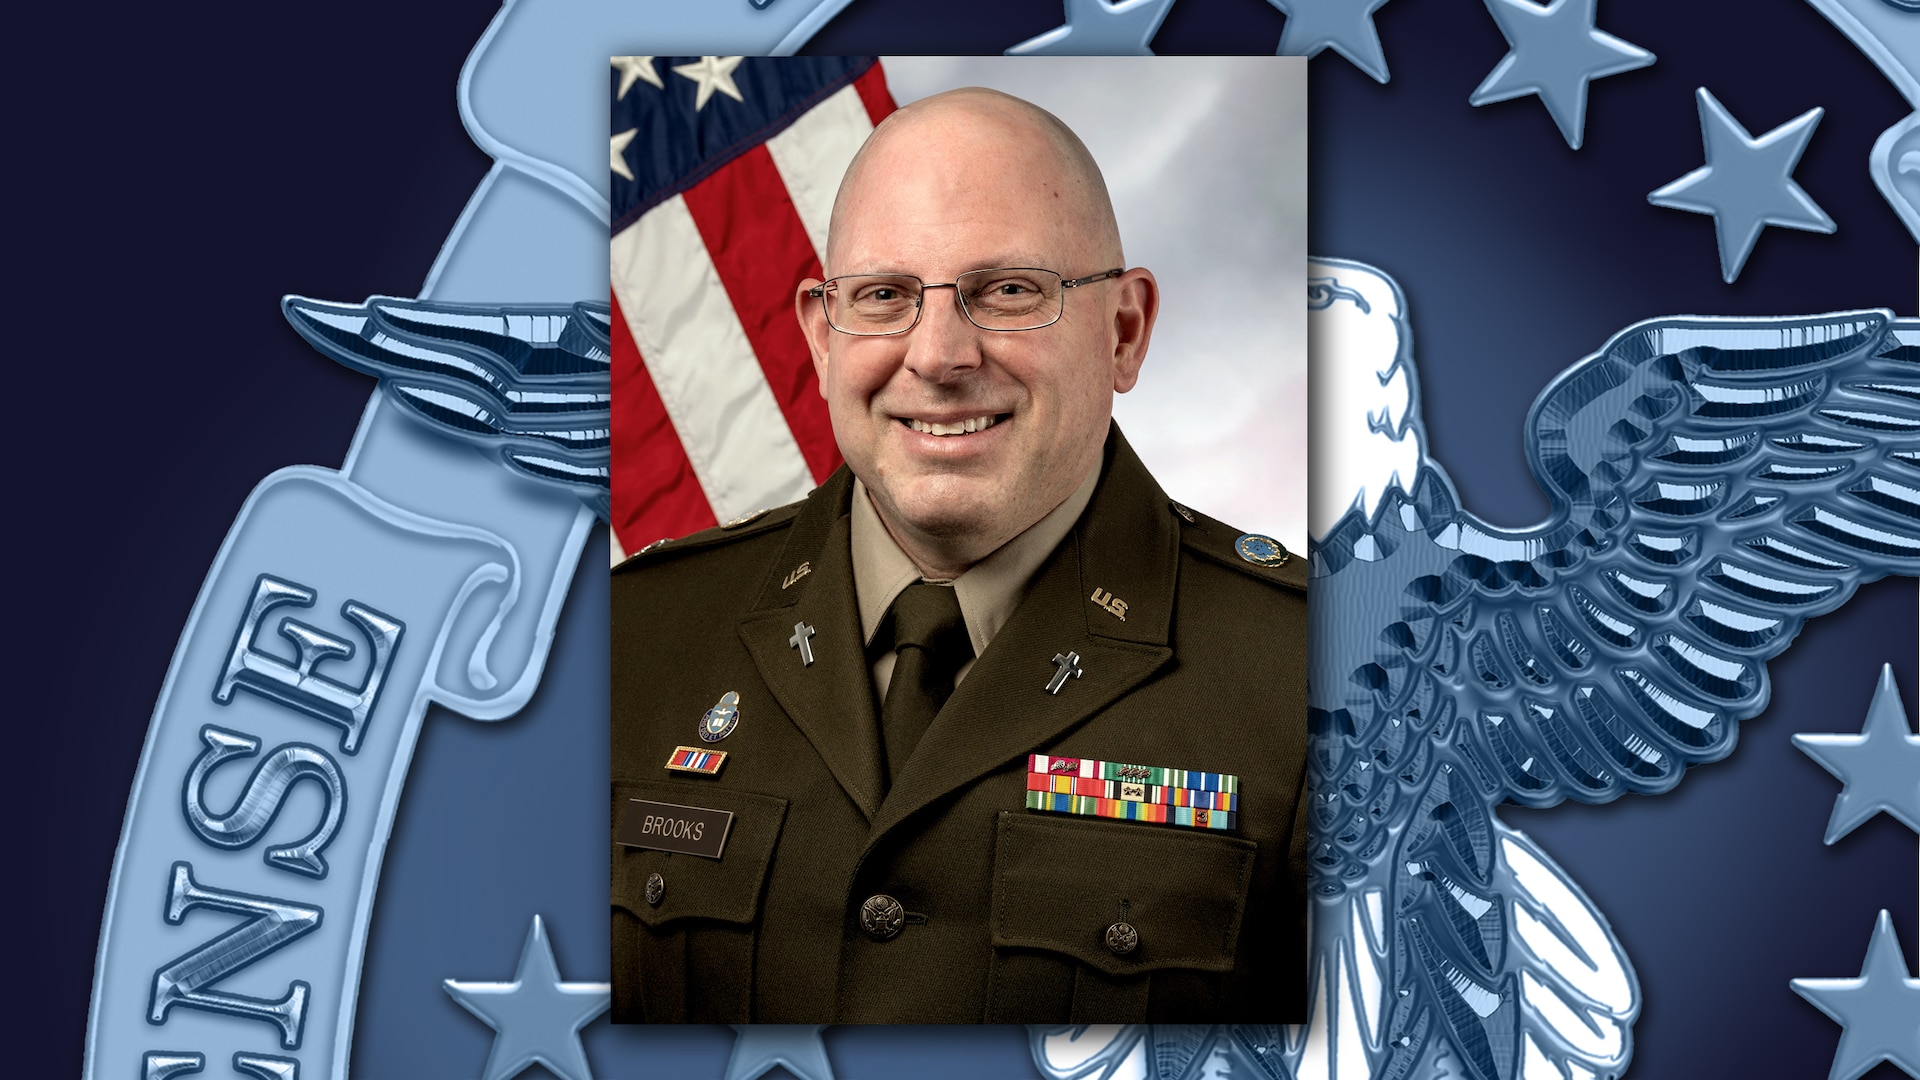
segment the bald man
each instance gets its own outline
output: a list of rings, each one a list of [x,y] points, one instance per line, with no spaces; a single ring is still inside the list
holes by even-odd
[[[914,102],[880,123],[848,169],[833,210],[824,279],[797,283],[795,304],[846,465],[804,501],[643,551],[614,571],[612,876],[614,1019],[625,1022],[1285,1022],[1305,1019],[1305,568],[1275,541],[1228,527],[1167,498],[1111,423],[1113,397],[1136,384],[1161,299],[1152,273],[1126,265],[1105,182],[1087,149],[1057,118],[1015,97],[972,88]]]

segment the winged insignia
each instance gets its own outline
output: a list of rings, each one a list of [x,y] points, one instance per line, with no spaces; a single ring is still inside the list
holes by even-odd
[[[578,495],[604,520],[609,519],[611,308],[607,303],[584,302],[567,305],[461,305],[375,296],[355,305],[287,296],[281,306],[293,329],[321,352],[348,367],[375,376],[398,404],[436,432],[485,449],[518,473]]]

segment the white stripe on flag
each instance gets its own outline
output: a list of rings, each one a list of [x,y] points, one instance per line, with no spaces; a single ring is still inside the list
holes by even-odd
[[[816,484],[775,399],[684,201],[677,195],[651,210],[611,240],[611,281],[639,351],[717,519],[722,521],[803,498]]]
[[[841,180],[852,159],[874,127],[856,87],[850,84],[823,101],[766,144],[823,266],[832,207]]]

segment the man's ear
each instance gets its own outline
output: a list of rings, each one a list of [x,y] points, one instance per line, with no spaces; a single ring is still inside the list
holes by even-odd
[[[824,399],[826,392],[828,356],[828,339],[832,331],[826,320],[823,300],[810,296],[810,290],[822,284],[821,280],[809,278],[800,283],[795,294],[795,314],[811,355],[820,392]]]
[[[1133,388],[1145,359],[1159,305],[1157,281],[1149,270],[1134,267],[1113,282],[1117,301],[1113,324],[1114,334],[1113,368],[1115,393],[1124,393]]]

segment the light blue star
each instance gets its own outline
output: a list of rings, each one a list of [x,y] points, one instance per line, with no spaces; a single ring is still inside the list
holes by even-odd
[[[1763,228],[1768,224],[1830,234],[1836,229],[1833,221],[1790,177],[1825,110],[1814,108],[1756,140],[1704,86],[1696,90],[1707,164],[1649,194],[1653,205],[1714,215],[1723,279],[1730,285],[1737,277]]]
[[[1882,810],[1920,833],[1920,737],[1911,732],[1891,666],[1884,664],[1860,735],[1793,734],[1792,743],[1846,785],[1837,798],[1826,830],[1825,843],[1830,845]]]
[[[1276,54],[1312,58],[1329,46],[1379,83],[1390,81],[1382,47],[1372,19],[1372,13],[1385,4],[1388,0],[1268,0],[1271,5],[1288,16]]]
[[[590,1071],[578,1031],[610,1006],[610,985],[605,983],[562,983],[541,917],[535,915],[512,982],[462,982],[449,979],[442,984],[451,997],[497,1032],[483,1075],[483,1080],[508,1080],[538,1062],[563,1080],[590,1080]]]
[[[1888,911],[1880,910],[1859,978],[1797,978],[1790,981],[1793,990],[1844,1027],[1828,1080],[1855,1080],[1883,1061],[1891,1062],[1915,1077],[1920,1077],[1920,980],[1911,977]]]
[[[1474,107],[1531,94],[1539,97],[1572,150],[1582,146],[1589,81],[1651,65],[1656,57],[1647,51],[1595,28],[1596,0],[1555,0],[1545,8],[1529,0],[1485,0],[1487,7],[1508,42],[1511,49],[1469,98]]]
[[[1174,0],[1120,0],[1116,4],[1104,0],[1065,0],[1066,24],[1006,49],[1006,55],[1152,55],[1149,43],[1160,27]]]
[[[732,1050],[724,1080],[757,1080],[775,1066],[783,1067],[798,1080],[834,1080],[821,1037],[822,1025],[761,1025],[733,1025],[738,1036]]]

